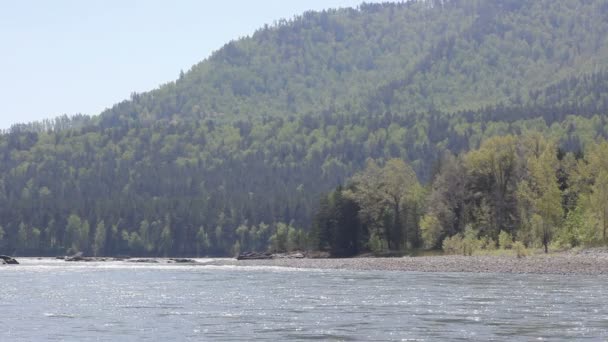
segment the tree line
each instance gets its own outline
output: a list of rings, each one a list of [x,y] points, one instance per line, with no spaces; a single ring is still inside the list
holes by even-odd
[[[608,141],[601,139],[586,146],[584,151],[564,152],[556,141],[537,132],[529,132],[520,136],[509,135],[492,137],[482,142],[479,148],[459,155],[447,153],[442,157],[431,182],[425,186],[420,184],[411,166],[401,159],[390,159],[381,165],[370,159],[364,170],[355,174],[346,187],[340,186],[323,198],[315,218],[311,238],[313,246],[337,256],[346,256],[366,252],[382,253],[417,248],[442,249],[447,252],[470,254],[476,249],[512,248],[516,244],[530,248],[543,248],[546,253],[551,248],[570,248],[580,246],[607,244],[608,212]]]
[[[480,142],[496,135],[536,131],[558,142],[565,151],[575,151],[594,144],[595,139],[606,136],[606,116],[566,116],[562,122],[546,122],[542,117],[515,121],[465,121],[460,117],[447,118],[439,113],[400,115],[328,115],[323,117],[305,116],[299,118],[247,120],[225,123],[215,121],[139,124],[104,129],[98,126],[43,132],[16,132],[0,135],[0,223],[4,232],[0,245],[4,253],[18,253],[52,255],[74,250],[74,230],[82,231],[78,249],[110,254],[231,255],[237,242],[240,250],[268,248],[270,237],[277,233],[280,222],[308,233],[319,206],[319,196],[340,184],[345,184],[355,174],[366,167],[369,157],[380,164],[395,158],[405,161],[421,184],[428,184],[436,178],[437,169],[445,163],[445,154],[462,154],[479,147]],[[399,203],[399,211],[416,204],[415,211],[423,211],[418,201]],[[97,237],[97,247],[105,240],[104,248],[94,247],[98,227],[106,232]],[[408,244],[421,238],[407,232]],[[502,222],[511,218],[506,214],[497,218]],[[397,218],[401,224],[413,218]],[[243,234],[244,227],[256,233]]]

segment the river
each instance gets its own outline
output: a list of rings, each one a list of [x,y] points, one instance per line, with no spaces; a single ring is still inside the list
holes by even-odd
[[[20,259],[22,265],[0,266],[0,341],[228,341],[263,340],[274,341],[307,340],[367,341],[516,340],[608,340],[608,278],[604,276],[584,276],[442,273],[314,270],[262,267],[207,266],[130,264],[122,262],[68,263],[56,260]]]

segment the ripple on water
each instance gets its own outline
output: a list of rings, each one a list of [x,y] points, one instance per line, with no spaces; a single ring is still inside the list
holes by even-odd
[[[539,338],[568,341],[581,339],[604,340],[608,339],[608,292],[603,289],[608,278],[595,276],[558,276],[437,273],[297,270],[273,267],[204,267],[106,264],[73,266],[56,262],[26,261],[26,266],[0,272],[3,293],[0,302],[3,314],[2,324],[12,329],[0,329],[0,341],[59,340],[219,340],[344,340],[348,341],[383,340],[533,340]]]
[[[64,318],[73,319],[77,317],[77,316],[73,314],[61,313],[44,313],[44,316],[50,318]]]

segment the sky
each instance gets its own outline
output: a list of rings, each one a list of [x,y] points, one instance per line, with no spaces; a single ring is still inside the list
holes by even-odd
[[[94,115],[129,97],[132,92],[142,92],[153,89],[178,77],[180,70],[186,71],[231,40],[251,35],[256,29],[284,18],[289,19],[308,10],[317,10],[342,7],[356,7],[363,0],[163,0],[38,0],[0,1],[0,128],[7,128],[14,124],[79,113]]]

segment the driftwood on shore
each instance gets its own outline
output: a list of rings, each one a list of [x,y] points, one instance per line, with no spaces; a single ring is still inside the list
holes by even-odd
[[[70,262],[87,262],[98,261],[97,258],[89,257],[85,257],[82,252],[79,252],[71,256],[66,256],[64,259],[65,261]]]
[[[15,259],[9,256],[4,255],[0,255],[0,264],[19,264],[19,262]]]
[[[131,258],[127,256],[107,257],[94,257],[84,256],[82,252],[80,252],[70,256],[59,256],[55,259],[63,260],[67,262],[94,262],[117,261],[121,261],[133,263],[142,263],[155,264],[159,263],[178,264],[195,264],[198,262],[196,260],[187,258],[171,258],[167,259],[163,258]]]
[[[262,253],[258,252],[245,252],[247,253],[242,253],[237,256],[236,259],[239,260],[253,260],[272,259],[273,257],[272,253],[266,252]]]
[[[168,261],[168,263],[189,264],[196,263],[196,260],[187,258],[171,258]]]
[[[279,259],[298,259],[305,258],[304,254],[299,252],[289,253],[278,253],[274,254],[269,252],[247,252],[239,254],[236,258],[238,260],[256,260]]]
[[[180,264],[193,264],[197,263],[195,259],[179,258],[161,259],[149,258],[137,258],[133,259],[127,259],[123,261],[134,263],[150,263],[154,264],[159,263]]]

